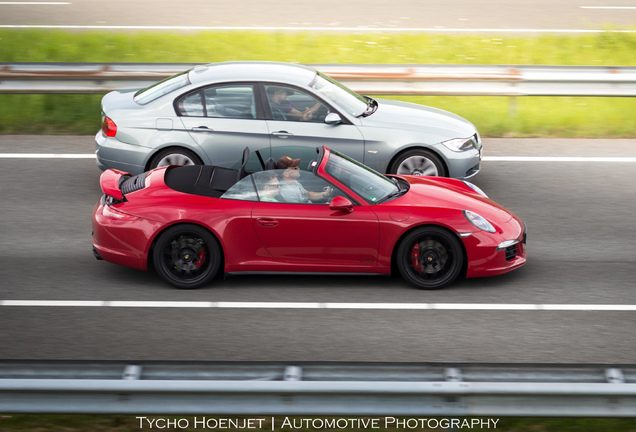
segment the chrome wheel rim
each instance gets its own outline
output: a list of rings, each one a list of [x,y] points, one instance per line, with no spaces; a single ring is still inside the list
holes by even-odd
[[[187,156],[181,153],[172,153],[166,155],[158,161],[157,167],[167,166],[172,165],[194,165],[193,160]]]
[[[424,156],[411,156],[402,161],[398,167],[397,174],[408,175],[436,176],[440,175],[437,167],[432,160]]]

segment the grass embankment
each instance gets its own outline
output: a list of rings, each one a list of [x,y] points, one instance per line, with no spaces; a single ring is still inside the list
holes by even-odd
[[[425,34],[342,34],[243,32],[217,32],[160,34],[143,32],[135,33],[69,32],[41,30],[0,30],[0,62],[128,62],[201,63],[234,60],[269,60],[304,63],[439,64],[580,65],[635,66],[636,33],[607,33],[579,36],[510,37],[429,35]],[[510,97],[439,97],[402,97],[396,98],[452,111],[472,121],[485,136],[543,137],[636,137],[636,98]],[[0,95],[0,133],[59,134],[94,134],[100,126],[100,95]]]

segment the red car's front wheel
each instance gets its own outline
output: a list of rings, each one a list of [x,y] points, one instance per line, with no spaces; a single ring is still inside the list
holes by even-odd
[[[422,227],[408,234],[400,243],[397,253],[397,265],[400,273],[404,279],[418,288],[430,290],[441,289],[454,281],[459,275],[462,269],[464,260],[461,244],[454,234],[444,229],[437,227]]]
[[[219,270],[221,259],[221,251],[217,241],[211,233],[200,226],[188,224],[171,227],[160,235],[155,246],[153,261],[157,273],[167,282],[180,289],[192,289],[201,287],[211,281]]]

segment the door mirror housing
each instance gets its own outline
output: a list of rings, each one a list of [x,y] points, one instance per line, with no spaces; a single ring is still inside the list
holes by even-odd
[[[326,115],[324,122],[329,125],[336,125],[342,123],[342,119],[340,115],[336,113],[333,112]]]
[[[351,201],[347,198],[342,196],[337,196],[332,199],[329,205],[330,210],[336,211],[340,211],[346,213],[353,213],[353,205]]]

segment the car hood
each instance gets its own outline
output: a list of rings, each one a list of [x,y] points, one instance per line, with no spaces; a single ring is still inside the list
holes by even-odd
[[[470,137],[476,133],[476,129],[474,125],[465,119],[452,113],[438,109],[422,105],[385,99],[376,99],[378,103],[378,108],[374,113],[367,117],[361,118],[362,124],[366,126],[370,126],[417,130],[425,130],[429,132],[447,136],[451,138],[466,138]]]
[[[410,190],[400,198],[389,202],[397,206],[417,206],[436,207],[460,210],[470,210],[497,224],[505,224],[513,218],[513,213],[492,200],[476,193],[460,180],[446,178],[417,176],[400,176],[410,183]]]

